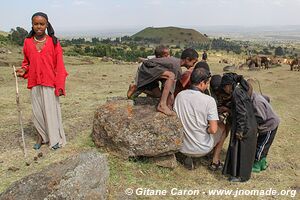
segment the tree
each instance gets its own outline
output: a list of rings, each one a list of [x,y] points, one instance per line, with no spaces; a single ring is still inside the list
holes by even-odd
[[[262,54],[269,55],[273,54],[272,53],[268,51],[270,50],[267,48],[263,48]]]
[[[94,38],[90,39],[92,40],[92,44],[95,45],[99,43],[100,42],[99,38],[92,37]]]
[[[284,55],[284,54],[283,50],[281,46],[277,47],[275,50],[275,54],[276,56],[280,56]]]
[[[16,27],[16,31],[15,29],[11,29],[11,32],[10,37],[11,41],[21,46],[23,45],[24,40],[28,34],[28,33],[25,29],[20,27]]]

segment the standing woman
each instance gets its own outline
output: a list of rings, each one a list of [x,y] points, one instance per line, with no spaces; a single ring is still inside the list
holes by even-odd
[[[57,149],[65,145],[66,141],[65,135],[62,124],[61,111],[59,101],[59,96],[65,95],[65,81],[68,74],[66,71],[63,60],[63,52],[60,43],[54,35],[54,30],[49,22],[46,13],[38,12],[32,16],[32,29],[24,42],[23,52],[24,56],[22,67],[16,70],[18,76],[28,79],[28,89],[31,89],[31,96],[33,112],[33,121],[38,133],[38,138],[36,144],[34,145],[34,149],[39,149],[42,144],[49,143],[50,148]],[[46,34],[46,28],[48,34]]]
[[[247,82],[242,76],[235,73],[227,73],[223,75],[221,82],[221,87],[228,95],[232,95],[232,106],[231,110],[232,118],[231,135],[225,163],[223,170],[223,174],[230,176],[228,181],[237,182],[244,182],[249,180],[251,175],[252,167],[255,157],[257,137],[257,126],[253,105],[250,98],[248,94],[249,87]]]

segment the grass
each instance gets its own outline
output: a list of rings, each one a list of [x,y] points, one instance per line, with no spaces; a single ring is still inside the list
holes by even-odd
[[[123,192],[128,188],[165,189],[169,191],[173,188],[184,189],[198,189],[202,192],[211,189],[267,189],[272,188],[277,190],[288,189],[299,189],[299,135],[300,125],[298,115],[300,111],[300,91],[298,83],[300,72],[290,72],[288,65],[267,70],[255,71],[236,71],[246,77],[255,78],[260,81],[263,93],[269,95],[274,109],[282,119],[274,142],[269,153],[268,160],[271,166],[265,171],[258,174],[253,174],[251,180],[245,183],[237,184],[229,183],[220,172],[213,173],[207,169],[208,161],[202,160],[198,168],[190,172],[180,165],[173,170],[158,167],[148,161],[129,161],[120,159],[98,148],[99,152],[104,153],[108,156],[110,171],[110,176],[108,184],[109,199],[126,199],[131,198]],[[44,145],[41,150],[45,156],[26,168],[20,144],[20,134],[15,99],[15,82],[11,68],[0,66],[0,111],[0,133],[1,137],[0,144],[0,192],[4,191],[11,183],[25,176],[39,171],[50,164],[64,159],[83,151],[95,148],[90,136],[91,132],[94,112],[98,106],[104,104],[107,97],[120,96],[125,96],[129,84],[134,78],[137,65],[116,65],[100,62],[98,58],[78,57],[64,57],[69,76],[67,80],[67,96],[60,99],[62,108],[63,121],[68,143],[65,147],[57,151],[52,151]],[[29,92],[26,88],[26,81],[22,80],[19,83],[27,148],[29,155],[27,160],[32,161],[36,153],[32,148],[35,138],[35,132],[31,120],[31,108]],[[226,64],[218,64],[221,57],[228,57],[234,59],[228,55],[215,55],[209,55],[209,63],[213,73],[222,73],[222,69]],[[215,199],[229,199],[229,196],[209,196],[202,194],[198,196],[167,196],[166,199],[200,199],[204,198]],[[161,196],[133,196],[137,199],[161,199]],[[223,148],[222,159],[224,159],[228,143],[228,139]],[[8,168],[13,166],[20,169],[15,172],[9,171]],[[257,197],[246,196],[242,196],[243,199],[256,199]],[[278,199],[275,197],[263,197],[262,199]],[[87,64],[87,60],[92,61],[91,65]],[[288,197],[279,197],[283,200]]]

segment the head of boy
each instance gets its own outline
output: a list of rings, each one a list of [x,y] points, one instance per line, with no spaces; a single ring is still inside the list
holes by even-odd
[[[209,71],[206,70],[202,68],[195,68],[192,73],[190,78],[191,84],[192,86],[197,87],[201,92],[205,91],[208,87],[211,75],[210,75]]]
[[[184,50],[181,55],[181,66],[183,66],[187,68],[193,67],[194,65],[198,60],[199,55],[198,54],[196,50],[195,52],[195,50],[191,48],[188,48]]]
[[[163,45],[161,45],[155,48],[155,52],[154,53],[156,58],[169,57],[170,55],[170,53],[169,48]]]
[[[216,74],[218,75],[213,75],[211,78],[210,83],[210,87],[211,89],[215,94],[219,92],[220,91],[220,87],[222,78],[221,75]]]
[[[33,31],[34,31],[36,36],[41,36],[45,35],[45,32],[48,26],[48,18],[46,14],[39,12],[37,13],[35,13],[32,17],[32,25]]]
[[[208,71],[209,73],[210,71],[210,69],[208,63],[204,61],[202,61],[198,62],[195,66],[195,68],[202,68]]]

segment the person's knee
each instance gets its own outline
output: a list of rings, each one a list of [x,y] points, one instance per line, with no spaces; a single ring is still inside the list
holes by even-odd
[[[173,79],[174,81],[175,77],[175,74],[173,72],[169,71],[165,71],[162,75],[168,79]]]
[[[170,72],[170,74],[169,78],[173,80],[175,79],[175,74],[172,72]]]

